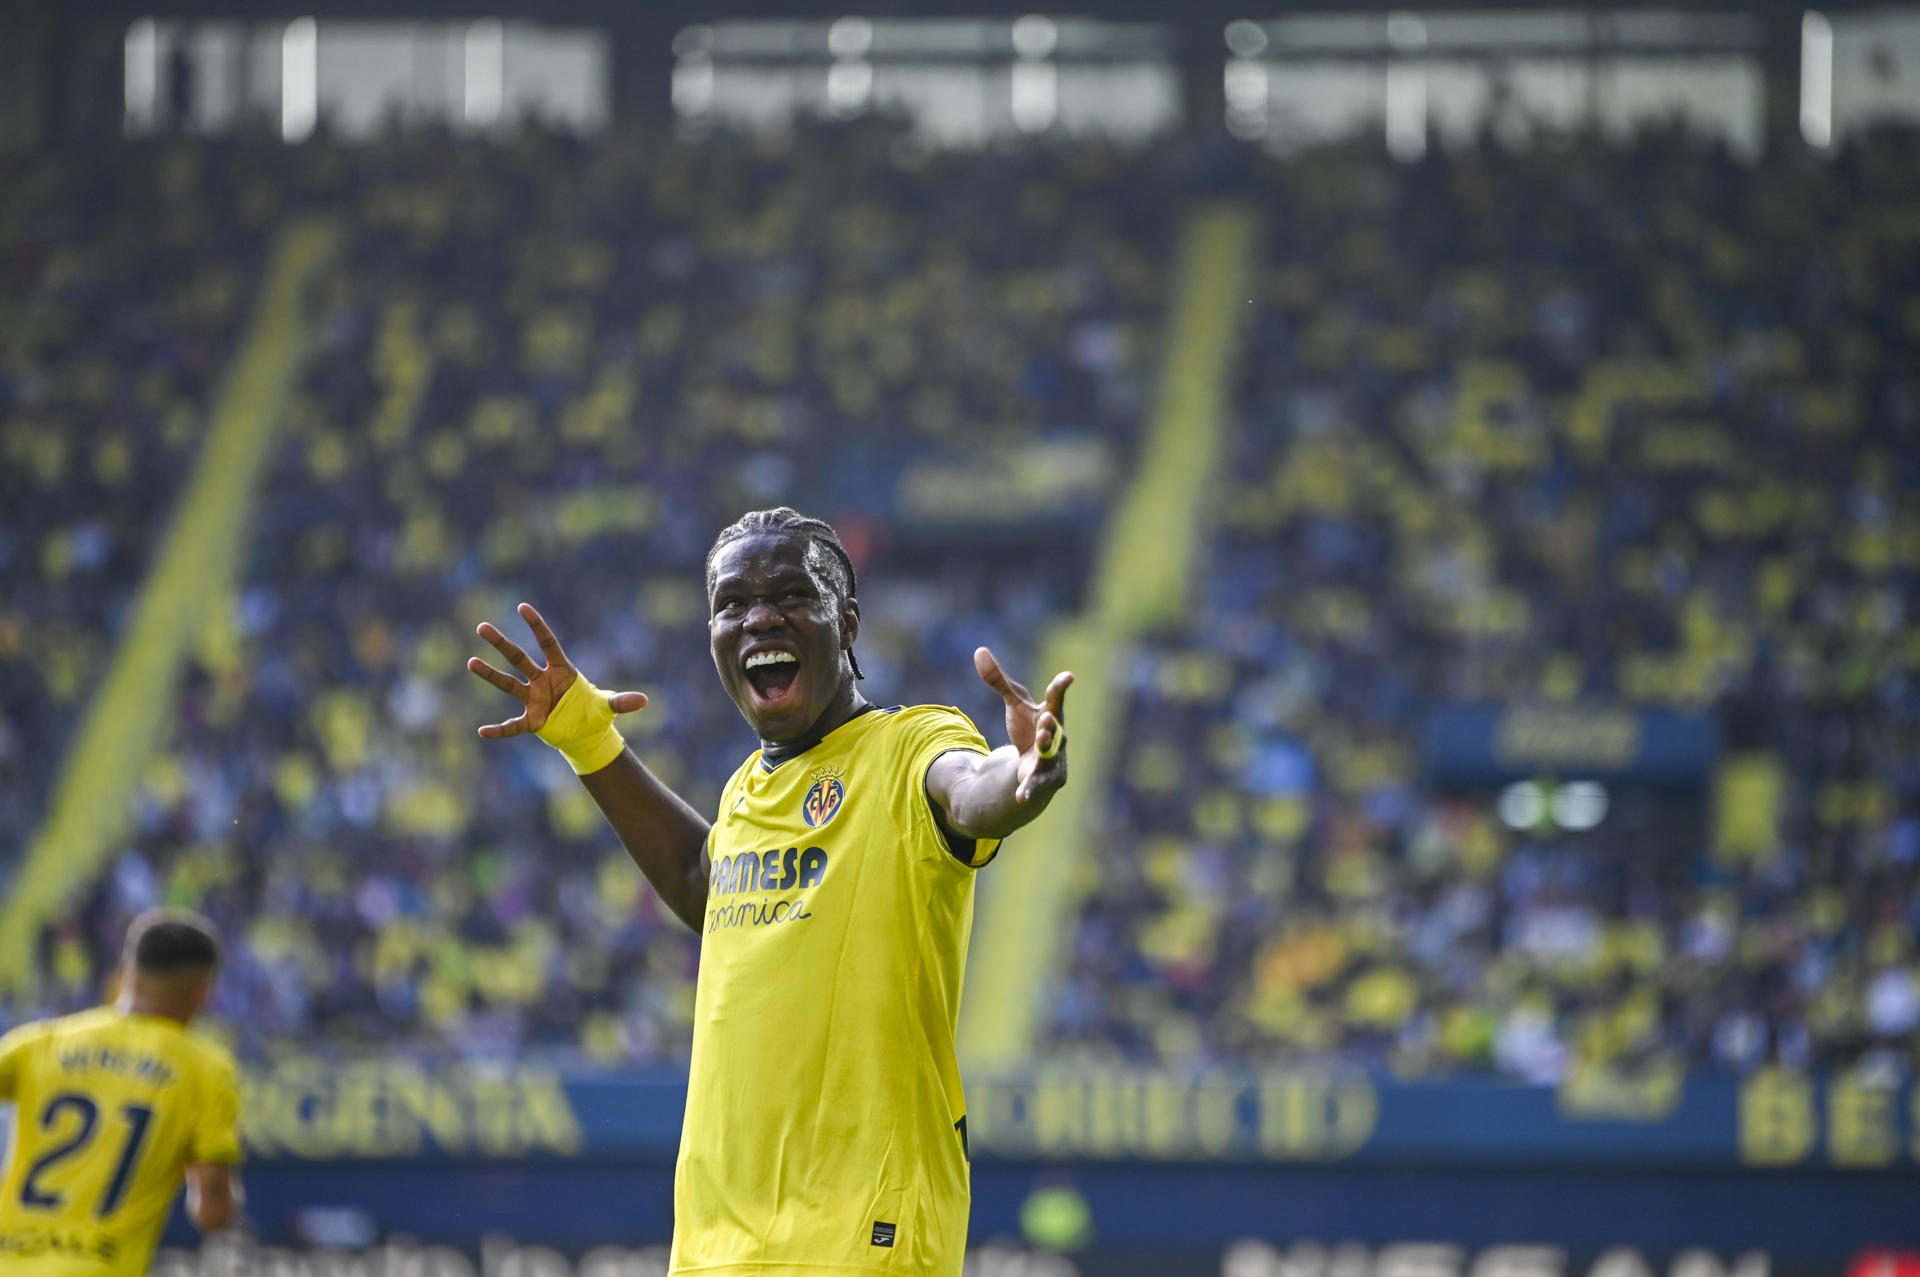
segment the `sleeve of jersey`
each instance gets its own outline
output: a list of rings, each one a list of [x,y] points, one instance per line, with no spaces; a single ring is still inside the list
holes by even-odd
[[[242,1160],[240,1128],[240,1100],[236,1069],[230,1060],[223,1060],[211,1066],[206,1082],[207,1094],[193,1132],[188,1161],[195,1164],[233,1164]]]
[[[907,729],[910,754],[910,771],[934,837],[944,844],[945,839],[933,817],[932,800],[926,788],[926,775],[933,762],[943,754],[956,750],[985,755],[991,752],[991,747],[969,718],[958,709],[942,706],[919,706],[905,712],[911,717],[903,726]],[[943,848],[946,860],[976,868],[986,865],[1002,845],[999,839],[975,840],[971,857],[963,860],[953,850]]]
[[[23,1070],[24,1060],[32,1043],[42,1035],[39,1025],[27,1025],[17,1028],[0,1039],[0,1101],[10,1101],[16,1096]]]

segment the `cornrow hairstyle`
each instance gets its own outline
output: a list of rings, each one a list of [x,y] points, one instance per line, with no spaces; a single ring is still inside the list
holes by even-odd
[[[832,526],[823,520],[805,516],[790,507],[782,506],[747,512],[718,534],[706,557],[704,569],[707,594],[711,596],[715,580],[714,567],[716,556],[725,546],[748,536],[765,533],[801,535],[807,539],[807,558],[810,566],[818,566],[846,599],[857,598],[857,577],[851,560]],[[857,659],[849,646],[847,656],[856,679],[865,679]]]

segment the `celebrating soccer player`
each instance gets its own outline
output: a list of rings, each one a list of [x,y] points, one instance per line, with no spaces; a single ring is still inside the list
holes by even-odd
[[[994,750],[959,710],[930,706],[878,708],[861,697],[853,648],[861,626],[855,571],[831,526],[784,507],[747,514],[719,534],[705,564],[711,653],[721,682],[762,743],[726,784],[712,825],[652,775],[624,745],[613,719],[646,704],[640,692],[603,693],[572,667],[550,628],[529,604],[519,608],[546,658],[543,667],[489,623],[477,630],[526,681],[472,659],[469,670],[525,704],[518,718],[479,729],[490,740],[532,732],[564,754],[662,900],[702,937],[687,1107],[677,1167],[671,1271],[721,1277],[814,1277],[895,1269],[958,1277],[963,1263],[969,1204],[965,1110],[953,1041],[973,903],[973,871],[991,860],[1001,840],[1035,818],[1067,777],[1062,705],[1072,674],[1057,674],[1038,702],[981,647],[976,670],[1004,698],[1009,745]]]
[[[0,1188],[0,1270],[44,1277],[135,1277],[148,1271],[148,1261],[183,1177],[188,1185],[188,1212],[203,1231],[223,1228],[236,1219],[241,1195],[233,1166],[241,1159],[235,1062],[224,1050],[186,1032],[208,993],[218,959],[211,924],[187,911],[153,910],[135,919],[126,938],[118,1004],[64,1018],[24,1025],[0,1040],[0,1100],[16,1104],[11,1154]]]

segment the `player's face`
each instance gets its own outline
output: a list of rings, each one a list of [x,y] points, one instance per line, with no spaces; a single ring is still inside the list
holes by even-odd
[[[852,676],[844,654],[858,630],[858,604],[836,598],[830,579],[808,560],[806,537],[768,533],[745,537],[724,547],[716,559],[710,605],[710,648],[722,684],[762,741],[781,742],[803,738],[846,691]]]

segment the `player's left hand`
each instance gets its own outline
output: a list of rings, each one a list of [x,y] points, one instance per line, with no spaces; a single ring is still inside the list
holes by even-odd
[[[1034,701],[1028,687],[1008,677],[989,648],[982,646],[974,654],[976,670],[983,680],[1004,698],[1008,738],[1019,754],[1015,796],[1017,802],[1028,802],[1035,793],[1056,788],[1065,783],[1067,767],[1064,697],[1075,676],[1066,670],[1054,676],[1040,701]]]

